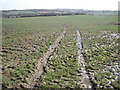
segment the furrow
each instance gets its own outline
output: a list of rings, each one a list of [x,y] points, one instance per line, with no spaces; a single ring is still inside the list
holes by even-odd
[[[59,44],[59,43],[61,40],[65,35],[67,28],[65,24],[64,29],[62,33],[57,39],[54,44],[50,46],[47,52],[43,54],[43,56],[38,62],[36,66],[36,69],[34,74],[28,78],[28,83],[26,87],[29,88],[33,88],[33,85],[34,87],[36,80],[37,82],[37,78],[39,78],[43,72],[44,67],[46,66],[47,60],[50,56],[52,53],[52,51],[53,53],[55,49]]]

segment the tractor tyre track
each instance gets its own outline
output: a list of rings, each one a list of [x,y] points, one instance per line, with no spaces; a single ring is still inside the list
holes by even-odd
[[[90,81],[89,75],[87,74],[86,67],[85,69],[86,64],[84,60],[83,56],[81,52],[82,47],[83,49],[82,41],[81,34],[77,28],[76,32],[77,30],[77,40],[78,52],[77,50],[78,56],[78,64],[80,68],[79,67],[79,71],[80,71],[82,76],[80,76],[76,77],[80,80],[81,80],[82,86],[82,88],[92,88],[92,83]]]
[[[45,67],[47,63],[47,60],[54,51],[59,44],[59,43],[65,35],[66,33],[67,27],[68,26],[64,25],[64,29],[62,33],[57,39],[54,44],[49,47],[48,51],[44,53],[42,58],[38,61],[36,65],[36,69],[33,75],[29,77],[28,78],[28,85],[27,83],[26,88],[33,88],[36,83],[38,77],[39,78],[43,72]]]

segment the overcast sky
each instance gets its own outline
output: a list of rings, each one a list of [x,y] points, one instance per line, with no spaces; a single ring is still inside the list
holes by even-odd
[[[0,0],[0,10],[4,10],[19,9],[48,9],[63,8],[77,9],[81,9],[96,10],[118,10],[118,1],[120,0]]]

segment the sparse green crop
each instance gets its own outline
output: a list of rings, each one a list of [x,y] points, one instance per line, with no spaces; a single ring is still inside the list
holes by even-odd
[[[119,46],[118,41],[119,36],[118,29],[118,25],[116,25],[117,21],[117,17],[115,16],[98,16],[76,15],[78,16],[72,15],[74,16],[63,16],[41,17],[19,18],[3,18],[3,38],[2,53],[3,59],[2,57],[3,67],[2,66],[3,73],[3,86],[9,88],[14,87],[18,87],[20,82],[21,83],[26,83],[27,85],[27,77],[33,74],[33,73],[36,68],[35,66],[37,62],[43,55],[46,51],[48,51],[49,46],[52,45],[63,30],[63,25],[67,25],[67,31],[66,35],[62,40],[51,56],[49,58],[47,62],[47,66],[44,68],[44,72],[41,77],[40,77],[36,83],[36,88],[45,88],[47,89],[48,87],[55,88],[77,88],[81,87],[81,82],[77,78],[77,76],[81,76],[81,74],[78,70],[77,50],[76,41],[77,36],[76,31],[77,27],[80,31],[82,35],[83,45],[82,53],[84,57],[84,59],[87,65],[86,64],[86,69],[92,81],[95,88],[109,88],[120,89],[120,87],[118,79],[119,70],[118,51]]]

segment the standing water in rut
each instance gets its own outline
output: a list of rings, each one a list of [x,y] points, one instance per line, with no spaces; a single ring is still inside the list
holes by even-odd
[[[74,28],[68,27],[68,29],[66,33],[66,35],[61,41],[59,45],[55,50],[52,55],[51,55],[47,61],[48,61],[46,66],[45,71],[41,76],[36,83],[35,87],[38,88],[70,88],[92,88],[91,84],[89,80],[89,78],[85,69],[85,63],[82,55],[81,52],[82,47],[81,42],[81,37],[78,30],[77,29],[77,33]]]
[[[79,69],[80,73],[81,71],[81,76],[78,76],[79,79],[80,77],[82,84],[82,88],[92,88],[92,87],[89,77],[85,68],[86,64],[84,60],[83,56],[81,52],[83,46],[82,45],[82,38],[78,29],[77,30],[77,39],[78,53],[77,51],[78,55],[78,63],[80,68]]]

